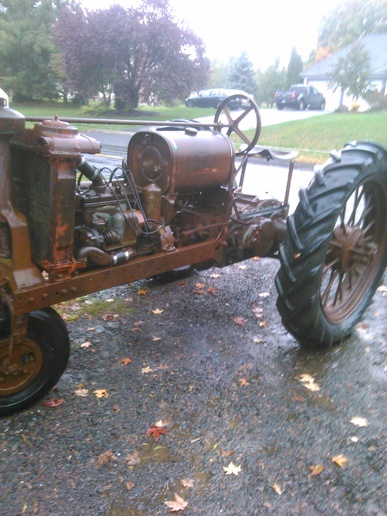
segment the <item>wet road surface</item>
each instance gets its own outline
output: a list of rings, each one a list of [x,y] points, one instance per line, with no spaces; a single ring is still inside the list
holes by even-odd
[[[278,265],[273,259],[250,260],[227,268],[197,272],[173,282],[144,281],[100,293],[61,308],[70,332],[72,351],[69,366],[55,390],[44,401],[57,398],[66,400],[59,408],[46,407],[42,401],[29,411],[0,420],[2,451],[0,467],[2,495],[0,513],[10,515],[158,515],[170,512],[164,501],[175,501],[175,493],[188,503],[184,515],[259,515],[263,514],[298,515],[385,515],[386,489],[386,309],[387,277],[361,323],[345,343],[325,352],[307,354],[283,328],[275,306],[274,276]],[[156,441],[146,430],[161,421],[166,431]],[[237,474],[230,473],[230,463],[235,465]],[[99,399],[95,392],[106,391]]]

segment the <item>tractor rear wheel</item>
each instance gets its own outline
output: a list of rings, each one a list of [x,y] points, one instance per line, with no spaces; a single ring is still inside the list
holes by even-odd
[[[278,295],[277,306],[285,326],[303,345],[317,349],[329,346],[344,339],[349,334],[371,301],[373,295],[380,282],[387,264],[387,148],[367,141],[349,144],[317,173],[308,188],[300,191],[300,203],[287,222],[287,236],[280,250],[281,266],[276,278]]]

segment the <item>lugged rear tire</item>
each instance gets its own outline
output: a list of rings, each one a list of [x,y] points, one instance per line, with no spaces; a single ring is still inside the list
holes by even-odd
[[[285,326],[298,340],[301,344],[309,348],[320,349],[341,341],[349,334],[371,301],[373,295],[380,282],[387,264],[387,148],[371,142],[364,141],[347,144],[340,154],[328,161],[321,171],[316,173],[308,188],[300,191],[300,201],[294,213],[289,218],[287,224],[287,236],[280,249],[281,266],[276,277],[276,285],[278,293],[277,306]]]

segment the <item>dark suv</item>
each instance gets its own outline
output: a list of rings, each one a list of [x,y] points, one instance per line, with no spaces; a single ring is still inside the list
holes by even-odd
[[[285,107],[292,107],[301,110],[303,110],[307,108],[324,110],[326,103],[324,96],[313,86],[301,85],[292,85],[288,91],[284,92],[276,92],[274,99],[279,110],[281,110]]]

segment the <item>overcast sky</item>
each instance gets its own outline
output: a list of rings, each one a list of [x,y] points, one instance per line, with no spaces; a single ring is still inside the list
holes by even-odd
[[[311,51],[316,47],[318,25],[323,16],[342,0],[260,0],[250,0],[227,2],[223,0],[170,0],[170,4],[173,8],[177,18],[184,21],[205,42],[208,57],[212,60],[216,59],[226,63],[230,57],[237,56],[246,50],[255,67],[263,71],[272,64],[277,56],[281,59],[281,63],[286,67],[289,61],[292,48],[295,47],[303,60],[307,60]],[[80,0],[87,9],[104,9],[114,4],[119,4],[125,7],[138,4],[140,0]]]

